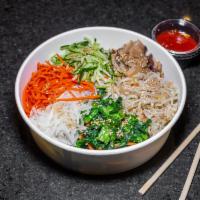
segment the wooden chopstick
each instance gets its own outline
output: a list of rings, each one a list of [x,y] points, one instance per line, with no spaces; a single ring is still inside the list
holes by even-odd
[[[146,192],[155,182],[162,174],[170,165],[178,156],[186,147],[200,131],[200,125],[199,123],[196,127],[187,137],[179,146],[172,154],[162,165],[148,181],[140,188],[139,193],[142,195],[144,195]]]
[[[189,172],[185,183],[181,194],[179,200],[185,200],[186,198],[191,185],[191,183],[195,173],[197,167],[200,159],[200,142],[197,149],[197,150],[192,163],[191,167]]]

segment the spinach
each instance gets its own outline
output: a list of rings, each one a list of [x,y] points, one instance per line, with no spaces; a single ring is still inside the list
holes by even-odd
[[[95,149],[110,149],[119,148],[127,146],[128,142],[132,142],[137,143],[144,141],[149,138],[148,129],[152,121],[149,119],[145,122],[140,121],[136,116],[132,115],[125,114],[123,111],[122,102],[122,98],[120,97],[116,100],[109,98],[102,98],[93,102],[90,110],[88,114],[85,114],[88,112],[82,112],[83,121],[86,126],[86,130],[81,132],[83,136],[81,139],[77,139],[76,146],[80,148],[86,148],[89,143]]]
[[[105,87],[98,87],[97,90],[97,92],[100,97],[104,97],[105,96],[107,92]]]

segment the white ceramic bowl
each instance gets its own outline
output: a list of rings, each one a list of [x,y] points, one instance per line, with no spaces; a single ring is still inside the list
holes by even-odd
[[[142,35],[135,32],[118,28],[106,27],[90,27],[86,28],[82,28],[66,32],[58,35],[48,40],[35,49],[26,59],[21,66],[16,79],[15,90],[15,95],[17,106],[22,117],[31,130],[31,133],[35,141],[43,152],[57,162],[67,168],[84,173],[91,174],[113,174],[129,170],[141,165],[153,157],[161,148],[166,141],[170,132],[170,130],[174,125],[180,116],[184,107],[186,96],[186,85],[183,73],[175,59],[162,47],[152,40]],[[177,86],[180,92],[179,99],[179,106],[177,112],[169,124],[162,130],[154,136],[144,142],[131,146],[113,150],[92,150],[82,149],[66,145],[53,139],[46,135],[30,122],[23,109],[21,99],[23,89],[30,78],[32,72],[36,70],[36,62],[43,62],[49,58],[53,53],[58,52],[61,45],[73,43],[73,42],[82,40],[84,36],[91,38],[97,38],[103,47],[107,49],[121,47],[126,42],[130,40],[136,40],[138,39],[146,45],[148,49],[148,52],[152,53],[156,59],[162,63],[166,81],[167,80],[172,80]]]

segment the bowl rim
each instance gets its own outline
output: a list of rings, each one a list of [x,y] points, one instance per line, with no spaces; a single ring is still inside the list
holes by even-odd
[[[114,27],[98,26],[94,26],[92,27],[86,27],[70,30],[59,34],[50,38],[42,43],[33,50],[24,61],[20,67],[19,71],[18,71],[15,83],[15,100],[20,114],[27,125],[31,129],[44,140],[64,150],[79,154],[95,156],[105,156],[121,154],[126,153],[140,149],[154,142],[160,138],[169,131],[174,125],[176,123],[182,112],[185,104],[186,98],[186,83],[184,75],[178,63],[168,51],[163,47],[150,38],[139,33],[129,30],[121,28]],[[20,100],[19,89],[19,85],[22,73],[27,63],[34,53],[35,53],[42,48],[47,44],[57,39],[66,35],[71,34],[78,32],[84,31],[87,30],[95,30],[95,31],[99,30],[116,31],[124,33],[128,33],[133,34],[150,42],[157,46],[161,50],[165,52],[174,64],[177,70],[181,80],[182,94],[182,99],[180,99],[180,103],[178,109],[176,113],[170,122],[160,131],[156,134],[145,141],[134,145],[117,149],[105,150],[91,150],[79,148],[65,144],[52,138],[41,131],[34,125],[26,115]]]
[[[158,43],[156,38],[156,34],[155,33],[159,26],[163,24],[164,23],[170,23],[170,22],[174,24],[181,23],[185,23],[191,25],[192,29],[200,33],[200,30],[196,25],[189,21],[181,18],[180,19],[176,18],[178,19],[168,19],[161,21],[153,27],[152,32],[151,30],[151,35],[152,39]],[[176,56],[181,56],[190,55],[198,51],[199,51],[200,47],[200,35],[199,37],[199,42],[198,42],[196,47],[190,50],[186,51],[178,51],[167,49],[165,49],[173,55]]]

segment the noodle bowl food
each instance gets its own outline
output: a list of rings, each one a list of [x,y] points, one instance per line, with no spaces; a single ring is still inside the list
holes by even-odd
[[[186,85],[183,73],[178,63],[162,46],[150,39],[136,32],[112,27],[86,27],[65,32],[50,39],[38,46],[25,60],[19,70],[15,85],[15,96],[18,109],[23,119],[30,129],[32,137],[41,150],[56,162],[69,169],[83,173],[92,174],[114,174],[132,169],[141,165],[150,159],[159,151],[166,141],[170,133],[171,128],[175,125],[182,112],[186,97]]]
[[[81,41],[59,47],[62,53],[56,53],[45,62],[37,64],[37,70],[33,72],[31,77],[23,91],[23,107],[26,114],[34,125],[47,135],[63,143],[80,148],[100,150],[116,149],[122,147],[131,146],[144,141],[161,131],[171,120],[174,116],[178,108],[178,90],[175,84],[171,81],[166,81],[162,66],[160,62],[156,60],[152,54],[148,54],[148,49],[140,40],[128,41],[117,49],[103,49],[98,41],[85,38]]]

